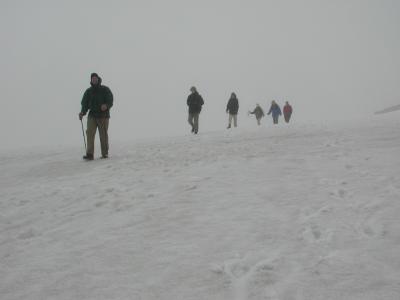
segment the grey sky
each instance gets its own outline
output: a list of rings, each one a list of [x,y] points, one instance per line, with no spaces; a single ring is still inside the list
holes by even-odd
[[[2,116],[0,122],[2,144],[11,147],[46,144],[68,144],[81,143],[80,123],[77,116],[83,91],[89,86],[89,74],[97,71],[114,93],[115,106],[111,112],[110,139],[132,139],[143,137],[188,134],[189,128],[186,119],[186,100],[190,86],[195,85],[206,102],[200,118],[200,131],[225,129],[227,119],[225,107],[231,91],[236,92],[240,102],[239,125],[255,127],[255,122],[247,117],[246,112],[258,102],[266,110],[273,98],[281,104],[287,99],[294,105],[294,122],[312,122],[324,118],[345,119],[371,114],[376,110],[400,103],[400,0],[376,0],[232,1],[176,1],[86,1],[66,0],[10,1],[0,0],[0,33],[2,49],[0,57],[0,79]]]

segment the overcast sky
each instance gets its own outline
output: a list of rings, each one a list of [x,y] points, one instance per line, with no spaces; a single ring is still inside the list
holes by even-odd
[[[114,93],[114,106],[111,112],[110,129],[110,140],[160,136],[188,134],[186,99],[191,85],[195,85],[206,102],[200,117],[200,131],[224,130],[227,122],[225,107],[231,92],[236,92],[240,102],[239,126],[255,126],[255,121],[245,114],[258,103],[267,110],[272,99],[281,104],[288,100],[294,107],[294,122],[314,122],[323,119],[347,119],[370,115],[376,110],[400,103],[400,0],[296,0],[224,1],[210,0],[128,1],[38,0],[34,1],[0,0],[0,35],[1,39],[0,70],[1,109],[0,128],[2,145],[9,147],[45,145],[77,144],[82,143],[81,125],[77,117],[83,92],[89,85],[90,72],[97,72]]]

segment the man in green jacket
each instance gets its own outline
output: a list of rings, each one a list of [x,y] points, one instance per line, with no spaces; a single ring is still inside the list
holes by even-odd
[[[96,131],[98,127],[100,139],[102,158],[108,158],[108,151],[109,147],[108,140],[108,130],[110,114],[110,109],[113,104],[113,94],[109,88],[101,84],[101,79],[96,73],[92,73],[90,82],[91,86],[84,93],[81,103],[81,111],[79,114],[79,119],[82,120],[83,116],[89,111],[87,122],[87,147],[86,154],[82,159],[89,160],[93,160],[94,156],[94,144]]]

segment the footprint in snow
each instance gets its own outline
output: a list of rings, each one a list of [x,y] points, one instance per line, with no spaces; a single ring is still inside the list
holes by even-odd
[[[19,200],[18,206],[22,207],[23,206],[29,203],[31,201],[27,200],[21,200],[20,202]]]
[[[196,185],[192,185],[194,186],[187,187],[183,190],[187,191],[191,191],[197,189],[197,186]]]
[[[95,207],[101,207],[108,203],[108,201],[100,201],[96,203],[95,202]]]
[[[378,219],[372,218],[370,218],[366,220],[361,224],[359,231],[364,234],[365,237],[370,238],[376,238],[383,237],[389,233],[385,227],[385,226],[379,218]]]
[[[111,193],[116,189],[112,188],[108,188],[104,191],[107,193]]]
[[[33,229],[29,229],[28,231],[21,233],[18,237],[18,239],[23,240],[31,239],[32,238],[36,236],[36,235]]]
[[[314,225],[309,225],[302,229],[300,233],[300,240],[304,240],[310,243],[314,243],[320,241],[322,234],[321,230],[319,229],[317,225],[313,224]]]
[[[330,192],[329,194],[334,197],[339,197],[343,199],[346,197],[347,193],[344,189],[340,189],[334,192]]]
[[[251,266],[247,262],[242,259],[233,259],[225,262],[220,266],[214,266],[213,272],[226,276],[229,282],[232,287],[233,299],[268,299],[273,300],[278,299],[277,294],[273,286],[276,281],[275,269],[274,265],[266,261],[261,261]]]
[[[345,167],[348,171],[349,170],[353,168],[353,166],[349,164],[346,164]]]

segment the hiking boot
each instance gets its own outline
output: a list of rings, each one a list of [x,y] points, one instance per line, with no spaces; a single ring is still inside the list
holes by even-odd
[[[108,157],[108,155],[103,155],[102,154],[101,159],[107,159]]]
[[[87,154],[83,156],[83,159],[86,160],[93,160],[94,159],[93,154]]]
[[[229,125],[228,124],[227,129],[230,129],[231,127],[231,125]]]

